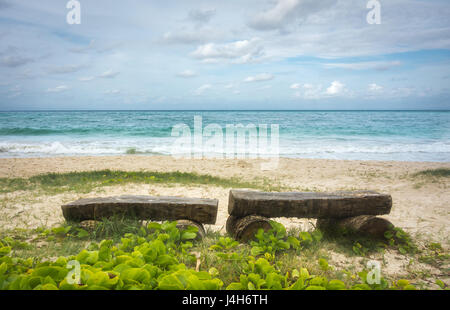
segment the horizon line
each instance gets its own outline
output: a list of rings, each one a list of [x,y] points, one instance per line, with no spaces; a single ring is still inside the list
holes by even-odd
[[[45,109],[29,110],[25,109],[23,110],[0,110],[0,113],[11,112],[132,112],[136,111],[154,112],[225,112],[321,112],[319,111],[328,112],[376,112],[450,112],[450,109],[168,109],[110,109],[65,109],[61,110],[53,109]]]

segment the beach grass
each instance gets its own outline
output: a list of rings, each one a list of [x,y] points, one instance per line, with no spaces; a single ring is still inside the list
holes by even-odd
[[[436,169],[429,169],[418,172],[413,175],[415,176],[419,176],[438,177],[450,177],[450,169],[446,168],[440,168]]]
[[[49,173],[33,176],[29,178],[0,178],[0,193],[8,193],[21,190],[39,190],[49,193],[57,193],[71,191],[85,193],[89,192],[96,188],[104,186],[121,185],[129,183],[154,184],[210,185],[228,188],[245,188],[258,189],[270,191],[279,191],[286,188],[265,179],[262,179],[249,182],[241,180],[237,178],[224,178],[208,175],[203,175],[195,173],[181,172],[131,171],[109,170],[99,170],[95,171],[74,172],[62,173]]]

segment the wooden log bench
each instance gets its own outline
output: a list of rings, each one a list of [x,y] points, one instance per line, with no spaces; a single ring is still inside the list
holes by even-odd
[[[318,219],[318,229],[326,230],[336,227],[344,228],[358,232],[380,236],[393,225],[389,221],[375,216],[389,214],[392,206],[392,199],[390,195],[382,194],[372,191],[342,191],[329,193],[315,192],[265,192],[242,190],[231,190],[229,196],[228,212],[229,216],[226,226],[226,231],[236,239],[245,242],[252,238],[255,233],[261,228],[267,231],[270,227],[269,218],[285,217],[308,218]]]
[[[218,206],[218,200],[214,199],[193,198],[161,196],[126,195],[122,196],[91,198],[84,198],[61,206],[64,218],[69,221],[101,220],[103,218],[111,218],[115,216],[120,216],[143,220],[163,221],[166,220],[176,220],[178,228],[184,228],[187,226],[195,226],[199,228],[199,236],[202,237],[205,235],[203,224],[215,224],[217,216]]]

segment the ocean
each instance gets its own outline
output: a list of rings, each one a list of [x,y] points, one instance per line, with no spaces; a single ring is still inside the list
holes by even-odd
[[[361,160],[425,161],[446,162],[450,160],[450,111],[36,111],[22,112],[0,112],[0,158],[21,157],[35,157],[140,154],[147,155],[172,155],[174,142],[178,138],[171,135],[174,125],[185,124],[194,132],[194,117],[201,117],[202,128],[212,124],[220,125],[225,135],[226,124],[253,124],[260,129],[262,124],[279,125],[278,152],[280,157]],[[203,137],[204,142],[209,137]]]

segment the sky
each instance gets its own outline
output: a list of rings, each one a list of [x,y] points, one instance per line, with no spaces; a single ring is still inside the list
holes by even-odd
[[[450,1],[446,0],[247,0],[207,1],[187,0],[143,1],[80,0],[80,24],[69,24],[66,16],[72,11],[66,7],[68,0],[0,0],[0,110],[110,110],[154,110],[214,110],[241,109],[245,110],[296,109],[318,110],[323,109],[450,109]],[[379,23],[369,23],[367,17],[374,12],[373,2],[379,2]]]

